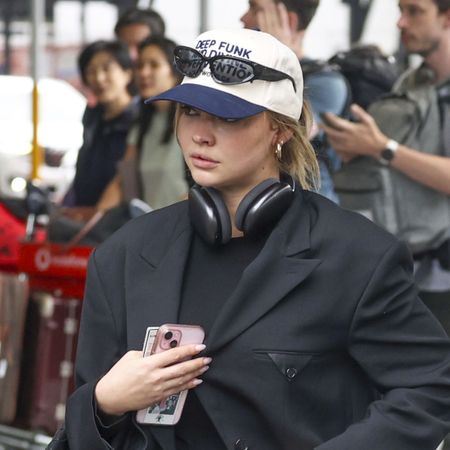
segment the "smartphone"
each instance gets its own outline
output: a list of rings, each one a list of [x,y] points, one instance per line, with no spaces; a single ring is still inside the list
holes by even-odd
[[[321,112],[319,115],[323,123],[324,124],[329,127],[336,129],[337,129],[336,125],[330,121],[328,117],[327,117],[325,112]]]
[[[181,345],[198,344],[202,344],[205,336],[204,330],[200,326],[192,325],[170,324],[164,324],[155,331],[155,327],[150,327],[147,329],[143,352],[144,357],[153,354],[162,352]],[[172,395],[158,403],[152,405],[137,412],[136,417],[137,422],[142,424],[163,425],[175,425],[179,420],[189,391],[185,390]],[[151,350],[148,349],[151,344]]]

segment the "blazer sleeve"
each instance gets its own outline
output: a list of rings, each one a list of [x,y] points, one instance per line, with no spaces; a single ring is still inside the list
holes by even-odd
[[[416,289],[411,280],[412,262],[404,244],[394,243],[378,263],[354,313],[348,337],[348,351],[380,391],[382,397],[369,406],[365,419],[352,425],[342,434],[318,446],[315,450],[360,450],[366,448],[373,450],[393,449],[398,450],[434,450],[450,428],[450,341],[437,321],[418,298]]]
[[[112,311],[106,298],[101,278],[96,263],[96,253],[94,252],[89,261],[88,274],[84,299],[76,359],[76,389],[67,402],[65,424],[70,450],[100,450],[116,448],[122,448],[120,443],[126,439],[126,435],[130,428],[130,415],[125,415],[115,421],[109,421],[105,426],[97,414],[94,396],[94,392],[97,381],[104,375],[125,352],[124,346],[121,342]]]

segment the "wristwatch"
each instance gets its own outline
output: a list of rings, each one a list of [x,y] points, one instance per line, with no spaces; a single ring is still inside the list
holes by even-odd
[[[389,139],[385,147],[382,151],[380,155],[380,162],[385,165],[389,165],[391,163],[395,156],[397,149],[398,151],[399,144],[396,140]]]

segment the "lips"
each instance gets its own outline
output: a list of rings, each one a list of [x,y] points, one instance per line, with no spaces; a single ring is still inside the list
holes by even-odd
[[[202,168],[206,169],[216,167],[219,163],[219,161],[217,161],[204,155],[194,153],[194,154],[191,155],[191,159],[195,167]]]

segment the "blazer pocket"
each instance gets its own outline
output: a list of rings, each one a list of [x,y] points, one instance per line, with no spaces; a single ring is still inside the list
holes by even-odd
[[[287,381],[292,382],[303,370],[317,353],[301,353],[291,352],[271,351],[255,350],[254,352],[256,356],[262,357],[266,356],[273,362],[281,374],[285,377]]]

